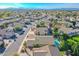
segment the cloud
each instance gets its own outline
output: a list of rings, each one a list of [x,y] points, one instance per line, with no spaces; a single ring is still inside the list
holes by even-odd
[[[16,8],[18,7],[12,6],[0,6],[0,9],[11,8]]]
[[[19,3],[11,3],[13,4],[9,3],[0,3],[0,9],[11,8],[16,8],[23,7],[23,5]]]

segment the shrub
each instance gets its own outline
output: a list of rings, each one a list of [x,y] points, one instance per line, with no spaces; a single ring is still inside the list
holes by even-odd
[[[40,21],[39,24],[38,23],[36,27],[46,27],[45,24],[45,22],[44,21]]]
[[[22,31],[22,26],[18,25],[13,28],[13,29],[15,32],[20,31]]]
[[[37,44],[33,45],[34,48],[38,48],[42,46],[43,45]]]
[[[26,49],[27,46],[27,43],[25,41],[23,45]]]
[[[60,51],[65,51],[66,49],[64,42],[65,41],[61,41],[60,48],[59,46]]]
[[[19,54],[17,53],[15,53],[14,56],[19,56]]]
[[[7,25],[9,24],[5,23],[1,25],[0,26],[1,28],[5,28],[9,26]]]
[[[38,23],[36,27],[40,27],[40,25]]]

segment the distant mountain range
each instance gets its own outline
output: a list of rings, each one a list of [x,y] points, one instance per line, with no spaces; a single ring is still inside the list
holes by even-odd
[[[52,9],[55,10],[79,10],[79,8],[55,8],[57,9]]]
[[[3,9],[0,9],[1,10],[26,10],[24,9],[29,10],[27,9],[36,10],[79,10],[79,8],[60,8],[48,9],[41,9],[37,8],[39,9],[33,8],[7,8]]]

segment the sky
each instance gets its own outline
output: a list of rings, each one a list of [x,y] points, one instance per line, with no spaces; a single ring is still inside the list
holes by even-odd
[[[0,3],[0,9],[9,8],[31,8],[44,9],[50,9],[63,8],[79,8],[79,3]]]

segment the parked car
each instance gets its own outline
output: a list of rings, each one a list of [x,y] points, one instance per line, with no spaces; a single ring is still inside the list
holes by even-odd
[[[31,25],[31,22],[25,22],[26,25]]]
[[[24,34],[25,31],[23,30],[21,31],[16,32],[20,35]]]

